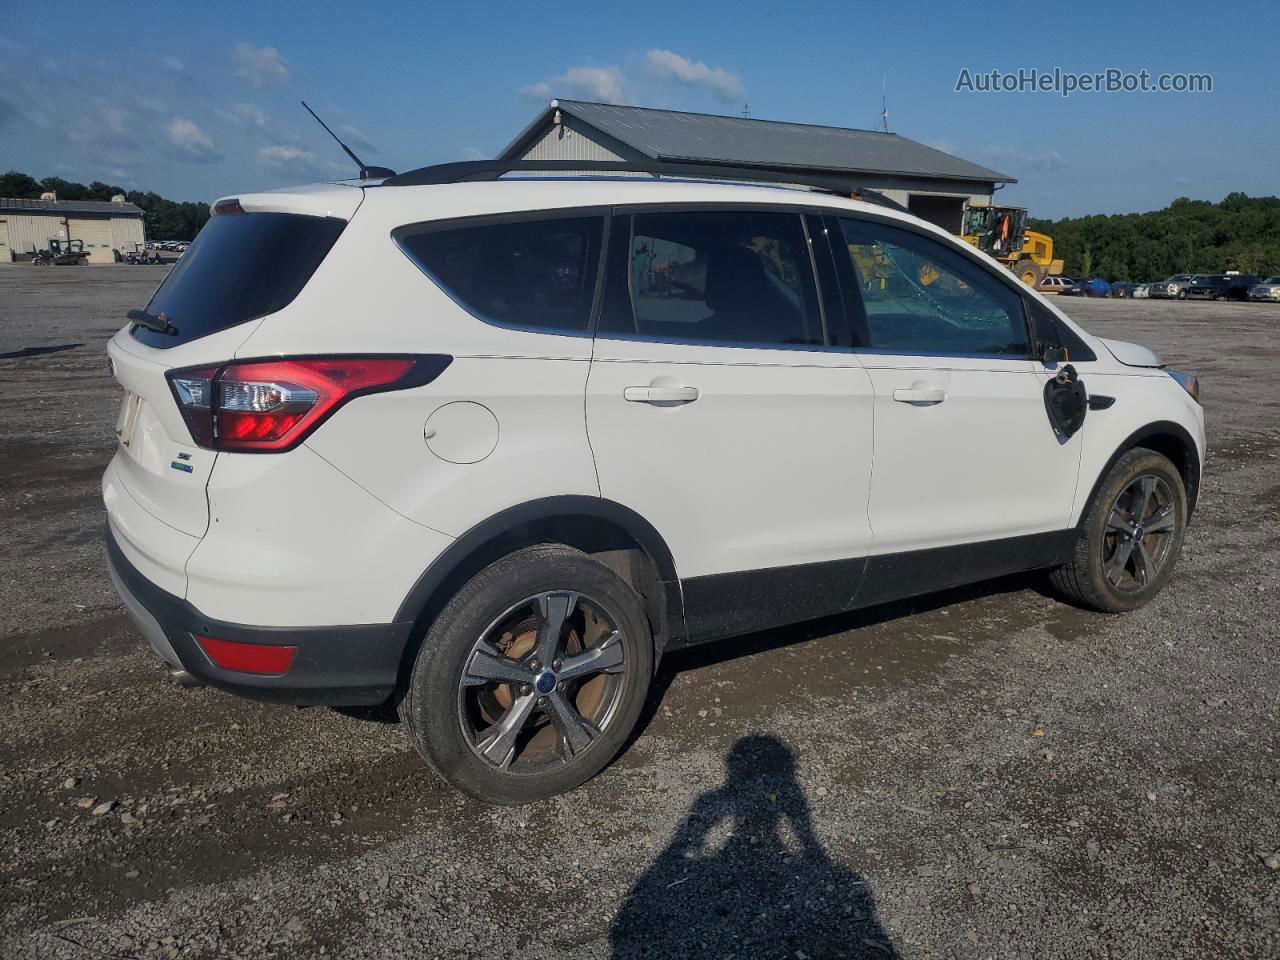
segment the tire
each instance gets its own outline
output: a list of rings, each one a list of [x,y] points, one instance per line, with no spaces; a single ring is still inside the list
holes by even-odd
[[[1177,299],[1182,300],[1186,300],[1188,296],[1186,290],[1180,290],[1177,294]]]
[[[425,635],[398,711],[426,762],[452,786],[485,802],[517,806],[570,791],[602,771],[624,747],[641,714],[654,670],[653,638],[640,596],[616,573],[579,551],[556,543],[518,549],[481,570],[451,598]],[[551,665],[537,660],[550,647],[547,636],[557,644]],[[544,627],[558,620],[563,625],[555,637]],[[572,669],[578,674],[571,680],[557,675]],[[589,671],[593,664],[607,664],[610,669]]]
[[[1023,284],[1034,290],[1038,290],[1046,275],[1046,269],[1029,258],[1022,258],[1014,264],[1013,272]]]
[[[1183,542],[1188,512],[1184,481],[1174,464],[1161,454],[1141,447],[1126,452],[1106,475],[1081,523],[1072,559],[1050,574],[1054,586],[1070,600],[1094,610],[1116,613],[1138,609],[1155,597],[1170,579]],[[1143,491],[1147,489],[1140,523],[1134,523],[1133,515]]]

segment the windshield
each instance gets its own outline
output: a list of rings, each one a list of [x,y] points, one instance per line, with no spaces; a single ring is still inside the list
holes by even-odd
[[[154,315],[162,314],[179,331],[175,336],[135,326],[133,336],[147,345],[166,349],[282,309],[296,297],[333,245],[347,222],[341,219],[280,213],[232,213],[213,216],[158,288],[145,310]]]

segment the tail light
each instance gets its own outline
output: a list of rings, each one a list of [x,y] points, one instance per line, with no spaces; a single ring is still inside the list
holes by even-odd
[[[289,670],[295,657],[297,645],[268,645],[231,641],[195,634],[197,643],[214,664],[224,669],[247,673],[270,675],[284,674]]]
[[[434,380],[452,362],[449,356],[361,356],[270,359],[235,361],[222,365],[180,369],[168,372],[169,384],[194,442],[204,448],[227,451],[280,452],[293,449],[342,405],[362,395],[421,386]]]

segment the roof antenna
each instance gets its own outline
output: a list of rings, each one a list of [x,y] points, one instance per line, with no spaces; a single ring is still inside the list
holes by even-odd
[[[304,101],[299,101],[302,105],[336,142],[359,168],[360,172],[360,179],[364,180],[385,178],[395,176],[395,172],[389,168],[378,166],[367,166],[360,159],[324,122]]]
[[[744,102],[743,108],[741,112],[741,116],[745,118],[751,118],[751,113],[750,108],[748,102]]]
[[[882,105],[880,121],[881,132],[888,133],[887,88],[887,74],[882,74]]]

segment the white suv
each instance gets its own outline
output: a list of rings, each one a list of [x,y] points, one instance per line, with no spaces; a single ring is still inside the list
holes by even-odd
[[[579,175],[502,177],[518,165],[481,162],[226,199],[150,300],[109,343],[110,362],[124,390],[117,452],[103,479],[112,579],[139,628],[180,679],[283,702],[345,705],[394,701],[426,759],[449,783],[488,801],[520,803],[573,788],[601,770],[627,743],[662,652],[1022,570],[1047,569],[1070,599],[1106,611],[1142,606],[1169,581],[1198,488],[1206,440],[1195,378],[1168,370],[1145,348],[1091,337],[991,258],[875,196],[711,180],[683,167],[617,168],[630,176]]]

